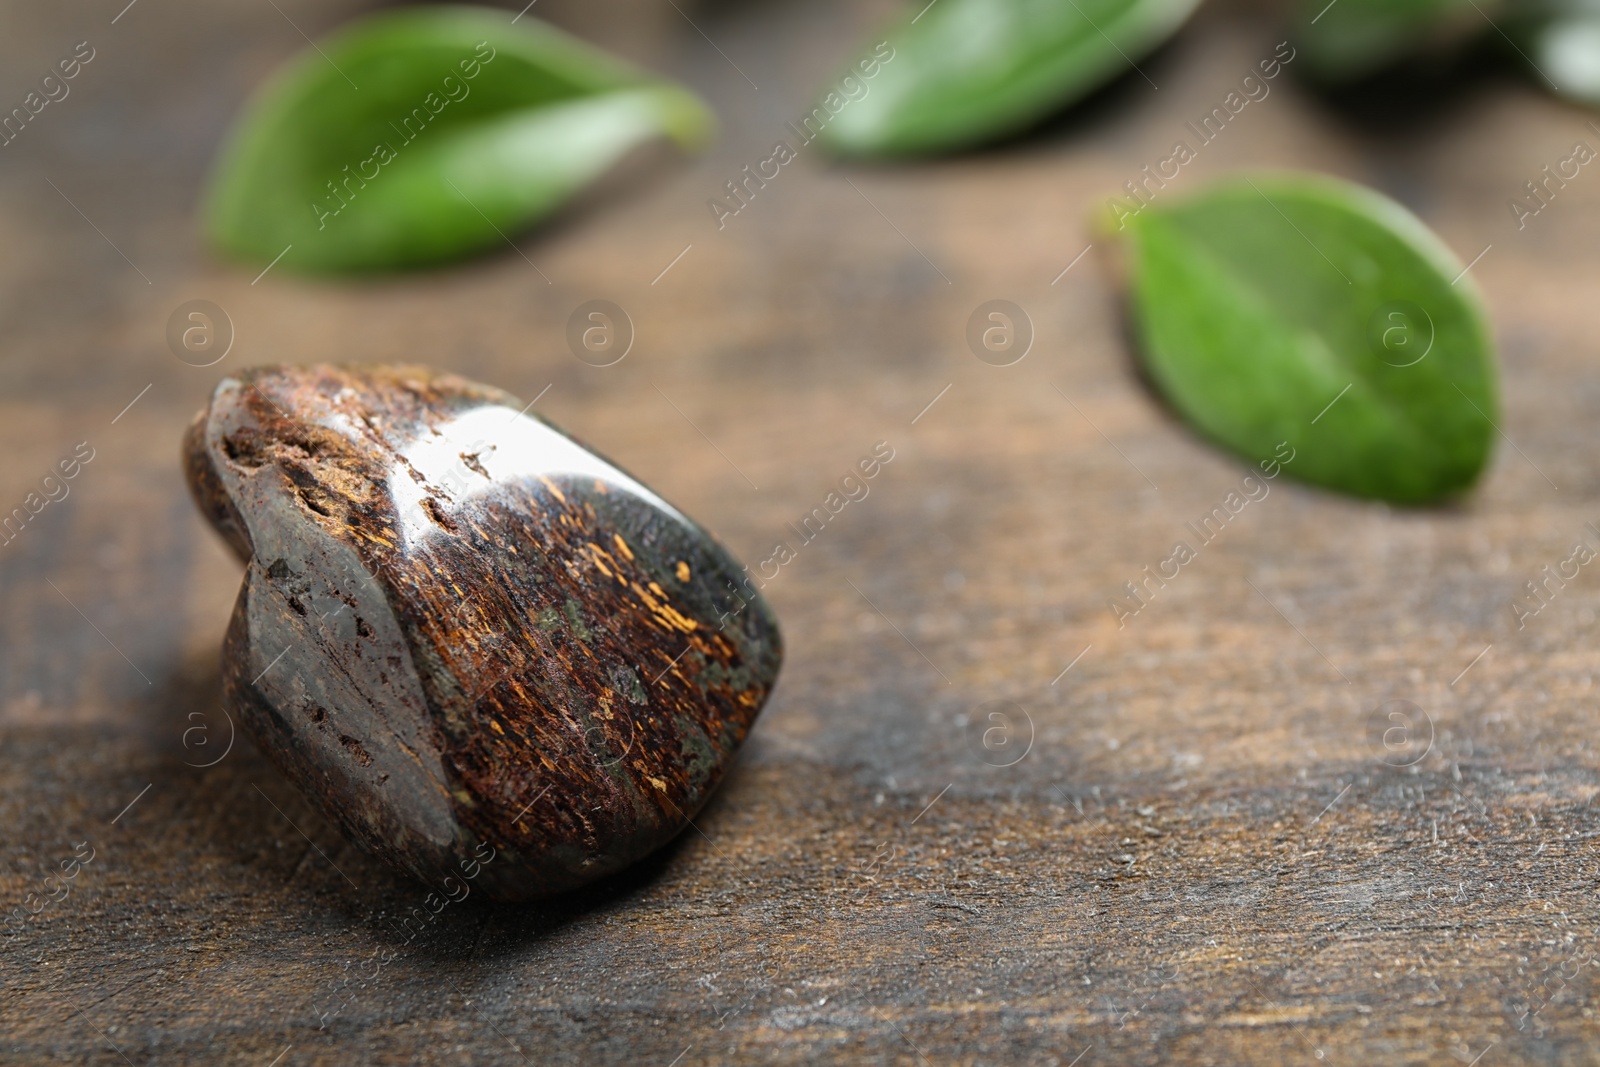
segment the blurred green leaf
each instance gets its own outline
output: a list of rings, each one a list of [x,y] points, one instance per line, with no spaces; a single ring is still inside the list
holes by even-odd
[[[412,7],[364,18],[304,51],[262,88],[236,123],[215,167],[205,214],[214,244],[239,258],[265,264],[283,253],[282,268],[307,272],[354,272],[410,267],[456,258],[504,244],[504,237],[552,213],[633,149],[656,138],[668,138],[689,150],[708,138],[713,120],[700,100],[531,18],[514,23],[505,11],[466,7]]]
[[[1545,0],[1519,13],[1508,29],[1520,56],[1531,69],[1530,74],[1559,95],[1590,106],[1600,107],[1600,0]]]
[[[822,121],[824,143],[841,155],[888,156],[943,152],[988,142],[1025,129],[1083,97],[1130,68],[1178,29],[1195,9],[1199,0],[932,0],[918,0],[886,34],[886,46],[850,68],[844,77],[864,87],[864,95],[853,99],[845,81],[812,114]],[[866,64],[882,68],[869,75]]]
[[[1314,78],[1327,83],[1347,82],[1369,76],[1424,51],[1441,49],[1493,30],[1489,19],[1500,7],[1499,0],[1331,0],[1300,0],[1296,41],[1305,55],[1304,66]]]
[[[1404,208],[1366,188],[1310,175],[1259,175],[1226,181],[1185,202],[1145,208],[1128,223],[1133,309],[1145,364],[1156,385],[1201,433],[1252,462],[1269,459],[1284,442],[1296,457],[1282,468],[1296,478],[1349,493],[1405,503],[1425,503],[1449,497],[1474,484],[1490,456],[1497,410],[1494,357],[1480,301],[1456,259],[1430,231]]]

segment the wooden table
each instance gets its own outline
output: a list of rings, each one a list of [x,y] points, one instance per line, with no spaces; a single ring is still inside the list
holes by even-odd
[[[20,907],[45,867],[94,852],[58,899],[4,941],[0,1063],[475,1064],[845,1062],[948,1064],[1598,1063],[1595,719],[1600,577],[1587,567],[1520,629],[1511,607],[1526,583],[1600,536],[1596,306],[1600,172],[1588,168],[1520,231],[1506,200],[1595,131],[1586,116],[1509,79],[1487,78],[1430,104],[1334,108],[1283,76],[1178,178],[1171,196],[1237,166],[1316,168],[1365,181],[1408,203],[1458,252],[1488,296],[1505,371],[1501,449],[1479,492],[1455,507],[1404,512],[1276,482],[1122,629],[1106,606],[1245,473],[1174,420],[1138,381],[1099,252],[1085,256],[1087,211],[1156,159],[1281,39],[1271,7],[1217,3],[1143,71],[1065,119],[1012,146],[918,167],[833,168],[808,148],[720,231],[705,201],[770,148],[887,9],[839,3],[544,5],[535,10],[697,87],[725,122],[708,156],[606,196],[496,257],[381,282],[319,283],[215,262],[197,242],[193,210],[215,142],[249,89],[304,42],[360,11],[358,3],[9,5],[0,15],[6,107],[82,39],[97,51],[71,90],[0,153],[0,506],[19,505],[83,441],[94,458],[0,553],[0,901]],[[228,748],[216,657],[239,571],[190,506],[175,463],[180,432],[221,374],[257,361],[426,360],[521,392],[706,523],[746,560],[761,559],[877,441],[896,458],[768,587],[790,648],[780,686],[722,793],[673,847],[623,877],[544,907],[454,904],[407,946],[394,926],[425,894],[352,848],[241,739]],[[577,361],[564,343],[567,315],[596,297],[622,304],[638,331],[629,357],[603,370]],[[963,339],[968,316],[989,298],[1023,306],[1037,334],[1027,358],[1007,368],[980,363]],[[166,318],[190,298],[224,307],[237,337],[223,364],[194,369],[167,350]]]

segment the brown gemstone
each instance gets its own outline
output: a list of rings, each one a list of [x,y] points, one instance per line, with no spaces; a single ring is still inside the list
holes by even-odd
[[[431,885],[466,877],[497,900],[523,900],[568,890],[628,865],[670,840],[710,797],[772,688],[783,654],[777,623],[735,559],[703,529],[621,470],[560,432],[503,391],[423,367],[259,367],[222,381],[184,439],[184,464],[196,503],[248,566],[224,644],[225,699],[255,743],[356,842]]]

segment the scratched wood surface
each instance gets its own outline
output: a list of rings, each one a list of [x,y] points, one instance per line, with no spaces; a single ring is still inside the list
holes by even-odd
[[[1403,512],[1275,482],[1120,629],[1106,603],[1240,482],[1244,467],[1198,442],[1145,391],[1129,363],[1116,296],[1084,223],[1088,208],[1159,159],[1279,40],[1271,8],[1224,4],[1090,105],[1015,145],[922,166],[836,169],[805,148],[720,231],[705,201],[771,149],[886,9],[840,3],[544,4],[535,10],[698,87],[725,124],[710,155],[608,194],[496,256],[450,270],[362,283],[316,283],[217,262],[198,246],[192,215],[211,149],[245,93],[279,62],[360,4],[96,3],[0,7],[0,105],[8,109],[81,40],[96,56],[0,157],[0,512],[25,503],[63,459],[92,455],[0,552],[0,900],[16,918],[0,948],[0,1063],[580,1063],[1191,1064],[1600,1062],[1594,961],[1600,952],[1596,718],[1600,580],[1588,567],[1512,612],[1525,584],[1600,541],[1596,311],[1600,173],[1587,168],[1519,231],[1506,200],[1597,132],[1581,114],[1503,76],[1366,101],[1316,99],[1285,73],[1161,195],[1240,166],[1319,168],[1370,183],[1413,207],[1473,268],[1494,317],[1505,372],[1501,449],[1479,492],[1452,508]],[[396,926],[426,895],[351,847],[231,729],[219,710],[217,653],[239,574],[185,497],[176,460],[180,431],[222,373],[255,362],[396,359],[431,362],[518,391],[710,526],[745,560],[761,561],[877,441],[895,457],[767,586],[790,649],[780,685],[721,795],[670,849],[595,890],[534,908],[453,903],[409,941]],[[626,360],[597,369],[567,350],[566,317],[590,298],[620,303],[637,331]],[[1036,333],[1028,356],[1006,368],[979,362],[964,339],[968,316],[990,298],[1024,307]],[[193,298],[225,308],[236,340],[217,367],[188,367],[166,345],[167,316]],[[66,860],[76,876],[52,890],[42,876]]]

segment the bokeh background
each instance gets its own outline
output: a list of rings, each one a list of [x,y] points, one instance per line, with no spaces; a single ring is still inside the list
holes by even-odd
[[[8,108],[81,40],[96,50],[70,91],[0,152],[0,505],[8,513],[84,443],[93,454],[69,488],[0,548],[0,900],[13,918],[0,945],[0,1063],[895,1063],[1592,1063],[1597,1052],[1595,645],[1600,578],[1584,570],[1519,630],[1511,604],[1582,541],[1600,547],[1596,304],[1600,171],[1589,167],[1521,230],[1507,202],[1581,141],[1600,147],[1595,117],[1500,71],[1415,72],[1375,92],[1328,99],[1286,72],[1173,182],[1173,197],[1239,167],[1315,169],[1370,184],[1412,208],[1468,263],[1489,305],[1504,372],[1500,450],[1477,493],[1451,507],[1407,512],[1278,482],[1122,628],[1106,605],[1240,482],[1245,467],[1199,441],[1143,386],[1130,356],[1112,260],[1088,218],[1288,37],[1279,5],[1212,0],[1175,41],[1089,101],[1024,139],[946,160],[894,166],[835,166],[808,148],[721,230],[705,201],[778,139],[895,8],[891,3],[539,0],[531,12],[691,86],[713,104],[723,127],[710,151],[689,163],[652,158],[504,252],[447,269],[365,281],[313,281],[218,261],[198,238],[196,206],[218,138],[253,86],[313,38],[374,6],[349,1],[96,2],[0,6],[0,105]],[[188,502],[177,464],[179,434],[226,372],[277,361],[425,361],[513,390],[698,518],[748,562],[763,558],[880,441],[895,459],[767,588],[789,645],[781,683],[722,792],[671,849],[593,890],[537,907],[452,904],[408,945],[393,927],[426,893],[351,847],[231,729],[219,706],[218,650],[240,571]],[[568,316],[596,298],[625,308],[636,338],[622,362],[595,368],[568,349]],[[224,361],[197,369],[168,347],[168,316],[197,298],[224,309],[235,335]],[[1027,312],[1033,346],[1008,367],[979,360],[965,339],[973,310],[999,298]],[[43,871],[91,853],[60,900],[41,893]]]

